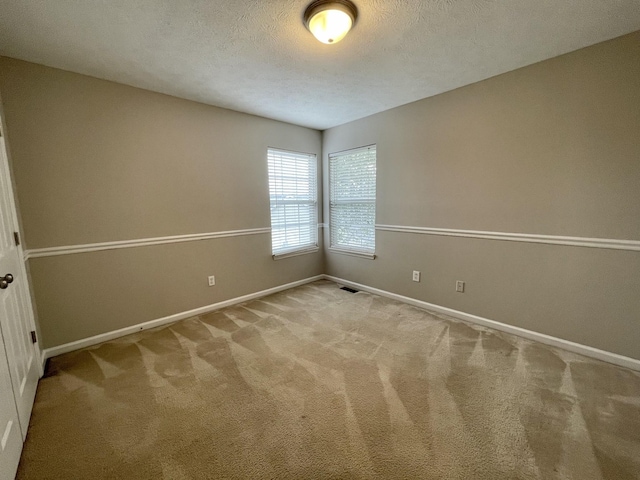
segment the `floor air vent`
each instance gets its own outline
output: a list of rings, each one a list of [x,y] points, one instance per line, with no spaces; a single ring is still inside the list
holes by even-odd
[[[344,290],[350,293],[356,293],[359,291],[354,289],[344,286],[340,288],[342,289],[340,290]]]

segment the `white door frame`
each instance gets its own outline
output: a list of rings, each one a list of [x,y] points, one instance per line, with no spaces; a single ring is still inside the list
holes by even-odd
[[[28,326],[31,331],[38,332],[35,319],[35,309],[33,303],[32,292],[26,265],[27,259],[24,252],[24,242],[18,219],[18,213],[15,198],[15,189],[9,159],[9,154],[6,142],[6,130],[4,127],[4,117],[1,110],[0,111],[0,157],[4,156],[4,159],[0,158],[0,161],[5,161],[9,177],[8,186],[10,190],[10,203],[13,213],[14,231],[18,233],[19,241],[17,247],[19,258],[19,277],[23,283],[22,288],[27,292],[26,299],[27,304]],[[44,375],[44,365],[43,350],[40,345],[40,337],[35,346],[38,373],[40,378]]]

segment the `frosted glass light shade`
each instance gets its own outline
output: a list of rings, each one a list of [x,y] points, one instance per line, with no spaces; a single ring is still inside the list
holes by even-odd
[[[305,13],[305,20],[307,27],[314,36],[321,42],[327,44],[331,44],[336,43],[343,39],[349,31],[354,23],[357,11],[354,5],[347,1],[321,1],[312,2]]]

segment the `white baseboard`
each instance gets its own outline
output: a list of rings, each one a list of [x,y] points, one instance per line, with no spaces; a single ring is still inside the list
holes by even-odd
[[[421,308],[448,315],[452,317],[511,334],[592,358],[630,369],[640,371],[640,360],[624,356],[592,347],[507,324],[423,301],[404,296],[328,275],[323,275],[325,279],[357,289],[403,302]]]
[[[153,320],[134,325],[65,344],[43,350],[41,356],[43,368],[49,358],[83,348],[152,328],[175,322],[198,315],[216,310],[262,297],[319,280],[324,279],[324,274],[311,277],[293,282],[231,299]]]
[[[83,348],[141,331],[171,323],[198,315],[262,297],[322,279],[326,279],[367,292],[389,298],[421,308],[443,314],[466,321],[572,352],[634,370],[640,371],[640,360],[624,356],[566,340],[478,316],[386,291],[329,275],[318,275],[316,276],[205,306],[113,331],[43,350],[41,355],[43,367],[47,359],[65,353]]]

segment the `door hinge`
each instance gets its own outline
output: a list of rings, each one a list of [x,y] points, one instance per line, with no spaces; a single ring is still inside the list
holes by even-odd
[[[37,338],[35,330],[30,332],[32,343],[37,343]]]
[[[16,246],[19,246],[20,244],[20,240],[19,233],[17,232],[13,232],[15,242]]]

